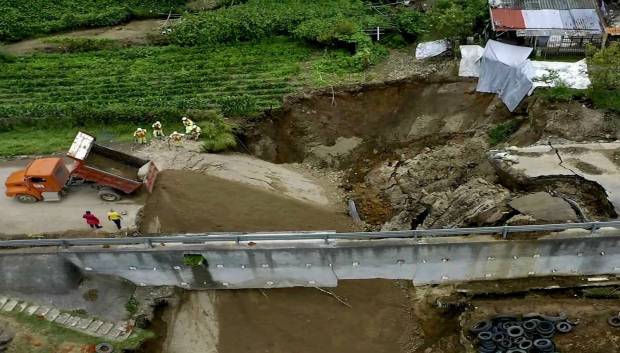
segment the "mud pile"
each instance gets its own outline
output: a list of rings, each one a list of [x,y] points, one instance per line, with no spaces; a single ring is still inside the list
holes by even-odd
[[[242,231],[328,230],[349,231],[353,229],[352,221],[347,215],[290,198],[255,187],[189,171],[165,170],[159,174],[153,193],[148,197],[139,227],[142,233],[176,233]]]

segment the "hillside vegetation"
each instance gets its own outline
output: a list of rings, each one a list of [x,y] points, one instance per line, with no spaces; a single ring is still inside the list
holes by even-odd
[[[219,111],[205,136],[216,142],[206,146],[223,146],[217,141],[231,141],[230,128],[223,123],[222,116],[242,117],[255,115],[262,110],[279,107],[284,95],[303,89],[336,85],[357,80],[367,68],[381,61],[389,53],[385,45],[405,45],[421,38],[448,37],[457,39],[472,32],[488,15],[485,0],[437,0],[439,10],[423,13],[404,6],[383,7],[378,11],[362,0],[272,0],[220,1],[217,10],[192,13],[185,9],[186,1],[178,0],[71,0],[46,1],[34,0],[25,2],[0,2],[0,41],[10,41],[78,27],[105,26],[132,18],[153,16],[173,10],[183,12],[183,17],[161,35],[153,39],[150,45],[126,48],[108,39],[62,37],[54,42],[63,51],[16,57],[0,53],[0,154],[48,152],[61,143],[52,138],[41,142],[41,128],[58,130],[54,135],[71,136],[68,132],[84,128],[98,132],[103,127],[112,133],[127,130],[127,135],[138,125],[144,126],[156,120],[178,122],[180,115],[201,115],[208,111]],[[377,26],[383,27],[387,33],[380,44],[363,31]],[[14,147],[24,144],[24,136],[31,136],[34,142],[20,150]],[[462,13],[463,20],[453,20],[457,13]]]
[[[97,27],[114,25],[132,18],[148,18],[162,16],[158,13],[167,13],[172,10],[179,11],[187,1],[181,0],[58,0],[53,1],[45,0],[1,0],[0,5],[0,42],[10,42],[34,36],[83,27]]]

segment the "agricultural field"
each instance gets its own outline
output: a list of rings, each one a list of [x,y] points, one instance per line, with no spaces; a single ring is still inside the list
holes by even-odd
[[[186,1],[180,0],[67,0],[48,1],[44,0],[12,1],[2,0],[0,4],[0,42],[11,42],[30,37],[83,27],[97,27],[114,25],[131,19],[161,17],[160,13],[169,13],[169,11],[178,11],[184,7]]]
[[[81,38],[61,38],[57,44],[64,50],[21,56],[5,54],[0,46],[0,155],[47,153],[66,148],[70,136],[78,129],[93,131],[126,132],[119,135],[120,140],[126,139],[137,126],[149,124],[156,120],[177,122],[180,116],[216,111],[217,117],[210,117],[212,137],[219,141],[231,141],[230,128],[224,128],[221,117],[238,117],[253,116],[266,109],[279,107],[285,95],[307,88],[331,86],[359,81],[366,69],[382,61],[388,54],[388,47],[395,43],[401,47],[430,34],[460,37],[462,30],[485,18],[477,5],[486,1],[441,0],[449,13],[464,11],[469,22],[459,24],[457,28],[436,28],[437,24],[448,23],[442,12],[424,14],[407,8],[395,7],[384,13],[376,11],[360,0],[320,0],[309,2],[294,0],[249,0],[232,3],[216,2],[221,6],[214,10],[191,12],[182,0],[119,1],[115,0],[42,2],[37,0],[24,3],[2,3],[0,9],[0,43],[81,27],[105,26],[136,18],[152,17],[173,10],[184,15],[165,31],[141,46],[124,47],[109,39]],[[390,29],[383,43],[376,43],[363,31],[377,26]],[[54,139],[41,139],[42,128],[55,130]]]

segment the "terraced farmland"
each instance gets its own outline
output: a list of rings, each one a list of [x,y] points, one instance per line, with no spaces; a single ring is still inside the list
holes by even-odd
[[[15,62],[0,64],[0,121],[4,127],[18,125],[21,120],[55,119],[73,124],[94,123],[110,123],[126,121],[143,121],[154,118],[176,118],[186,109],[205,110],[219,108],[223,101],[251,100],[256,110],[279,106],[284,95],[294,90],[298,85],[296,79],[300,71],[300,63],[308,59],[313,51],[302,44],[279,39],[257,44],[248,43],[231,47],[191,48],[165,47],[135,48],[113,51],[73,54],[47,54],[21,58]]]

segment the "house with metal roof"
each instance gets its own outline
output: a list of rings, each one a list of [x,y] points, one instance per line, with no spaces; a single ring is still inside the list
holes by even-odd
[[[538,54],[583,53],[587,44],[598,46],[602,45],[605,34],[605,26],[600,7],[604,5],[603,0],[489,0],[491,21],[492,28],[497,39],[500,40],[533,47]]]

